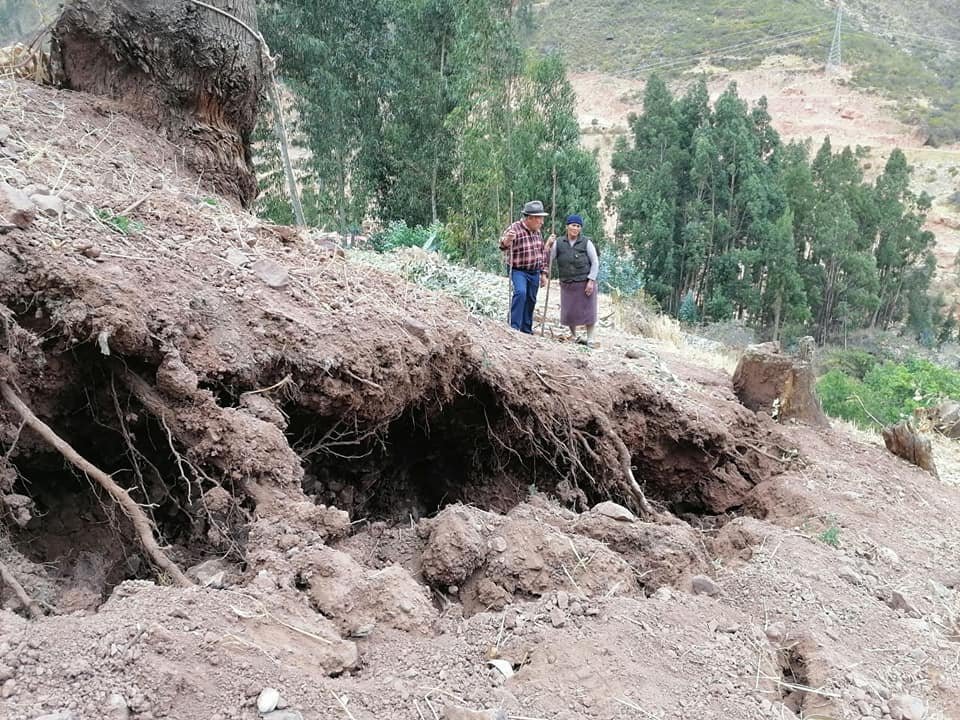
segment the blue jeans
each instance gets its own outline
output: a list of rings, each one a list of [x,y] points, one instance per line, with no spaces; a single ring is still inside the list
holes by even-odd
[[[512,328],[528,334],[532,334],[533,314],[536,302],[540,279],[540,272],[515,269],[511,271],[511,278],[513,290],[510,313],[510,324]]]

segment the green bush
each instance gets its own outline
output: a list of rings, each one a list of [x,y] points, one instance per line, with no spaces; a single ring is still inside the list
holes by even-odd
[[[946,398],[960,398],[960,373],[934,364],[925,360],[915,359],[900,363],[876,364],[865,373],[862,380],[839,369],[832,369],[818,380],[817,392],[825,411],[830,415],[851,421],[863,427],[891,424],[911,416],[917,408],[934,406]]]
[[[644,285],[641,272],[631,254],[622,254],[608,255],[601,253],[598,277],[598,284],[601,291],[605,293],[618,293],[625,296],[632,296],[641,291]]]
[[[677,315],[678,320],[682,323],[688,325],[696,324],[699,320],[699,313],[695,297],[692,291],[688,290],[681,302]]]
[[[399,248],[410,247],[418,247],[428,250],[438,249],[445,244],[445,227],[438,222],[425,227],[420,226],[408,227],[404,219],[390,223],[386,230],[373,236],[370,243],[377,252],[388,252]]]
[[[866,376],[879,362],[876,356],[864,350],[855,349],[851,350],[838,350],[831,353],[823,363],[825,371],[838,370],[845,374],[862,381]]]

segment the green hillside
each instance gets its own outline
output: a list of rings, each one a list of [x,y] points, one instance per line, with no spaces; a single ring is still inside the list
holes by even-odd
[[[700,63],[729,68],[743,68],[758,64],[767,55],[789,52],[826,62],[834,32],[836,5],[816,0],[689,0],[681,4],[666,0],[553,0],[538,6],[533,44],[542,51],[561,51],[573,71],[599,71],[626,77],[644,77],[654,72],[670,77],[694,68]],[[853,70],[852,83],[861,88],[872,89],[898,101],[905,119],[927,127],[933,145],[960,141],[960,11],[955,0],[935,0],[906,4],[885,0],[870,2],[858,0],[845,3],[844,31],[842,36],[843,64]]]

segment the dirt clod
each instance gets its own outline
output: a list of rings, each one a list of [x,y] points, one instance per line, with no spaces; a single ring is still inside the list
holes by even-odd
[[[425,578],[439,587],[459,585],[469,578],[473,573],[485,561],[487,550],[487,541],[481,533],[482,528],[476,516],[471,517],[466,510],[450,507],[443,511],[429,523],[430,533],[422,557],[422,570]]]
[[[719,595],[721,591],[720,587],[715,581],[708,577],[703,575],[696,575],[690,579],[692,592],[696,595],[706,595],[711,597],[715,597]]]

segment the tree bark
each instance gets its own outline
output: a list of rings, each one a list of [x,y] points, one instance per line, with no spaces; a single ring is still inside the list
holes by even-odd
[[[250,146],[265,75],[254,0],[68,0],[53,30],[53,58],[59,81],[64,87],[114,99],[126,111],[183,148],[189,165],[220,193],[238,198],[246,207],[255,199],[257,191]]]

